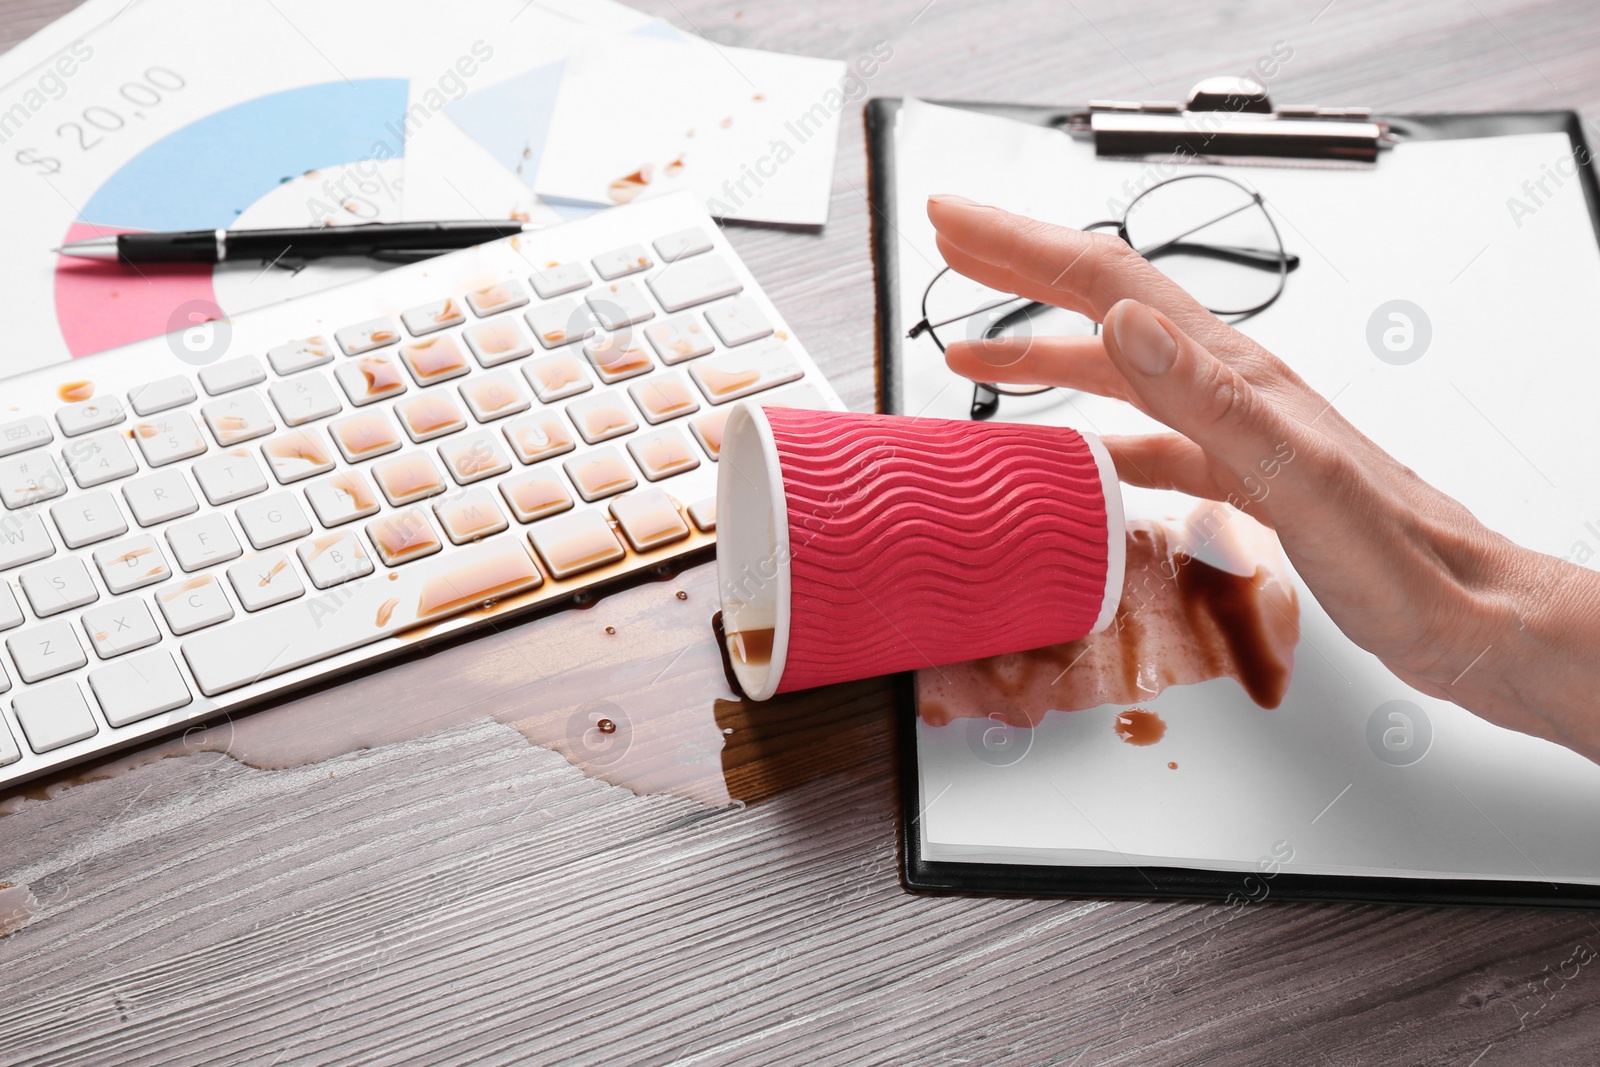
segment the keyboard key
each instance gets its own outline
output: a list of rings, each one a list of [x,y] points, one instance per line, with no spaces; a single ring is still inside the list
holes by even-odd
[[[628,450],[648,480],[657,481],[698,467],[701,461],[693,452],[681,432],[675,429],[669,429],[631,440],[628,444]]]
[[[489,368],[527,356],[534,351],[533,344],[522,327],[512,316],[471,327],[462,333],[481,366]]]
[[[311,375],[275,383],[267,390],[274,406],[285,424],[294,427],[332,416],[342,410],[342,405],[326,375]]]
[[[217,443],[225,448],[275,432],[277,426],[260,395],[252,391],[234,394],[225,399],[213,401],[202,406],[201,413]]]
[[[585,442],[595,444],[631,433],[639,427],[618,392],[605,392],[573,402],[566,410]]]
[[[335,340],[347,356],[360,355],[397,342],[400,336],[397,328],[390,318],[383,316],[335,331]]]
[[[111,493],[105,490],[96,490],[91,492],[81,493],[68,500],[58,502],[50,507],[51,515],[64,544],[69,548],[79,548],[125,534],[129,529]]]
[[[258,551],[310,535],[313,528],[293,493],[281,492],[249,502],[236,509],[236,515],[249,543]]]
[[[584,355],[604,383],[611,384],[646,373],[655,367],[644,349],[626,335],[608,334],[584,345]]]
[[[172,525],[166,529],[165,534],[169,546],[181,569],[191,572],[238,557],[242,551],[224,515],[213,513]]]
[[[432,623],[539,586],[544,579],[526,549],[513,537],[495,537],[393,572],[394,580],[356,581],[331,596],[307,598],[239,620],[231,626],[198,635],[183,642],[183,653],[202,692],[211,697],[270,676],[301,668],[425,623]],[[357,544],[353,535],[347,535],[348,543]]]
[[[570,509],[574,502],[556,472],[534,471],[498,482],[499,489],[519,523],[527,523]]]
[[[585,392],[593,387],[593,382],[583,370],[583,361],[568,352],[545,357],[525,365],[521,370],[540,401],[549,404]]]
[[[584,267],[577,263],[550,263],[533,275],[530,280],[537,295],[545,301],[587,287],[592,281]]]
[[[266,352],[268,360],[277,375],[286,376],[328,363],[333,359],[333,351],[324,337],[317,335],[273,347]]]
[[[18,581],[36,616],[43,618],[92,603],[98,598],[98,592],[83,562],[76,557],[65,557],[19,572]]]
[[[32,415],[0,423],[0,457],[8,456],[20,451],[50,443],[53,438],[53,434],[47,422],[40,416]]]
[[[564,462],[565,471],[584,500],[591,502],[634,488],[638,483],[632,471],[615,448],[605,448],[592,451]]]
[[[814,410],[830,410],[832,406],[819,390],[807,382],[796,384],[777,389],[763,395],[758,402],[761,407],[781,406]]]
[[[524,317],[541,346],[546,349],[554,349],[587,338],[596,331],[596,323],[592,312],[587,306],[569,298],[565,298],[540,305],[526,312]]]
[[[708,255],[671,264],[647,280],[647,284],[657,300],[669,314],[723,297],[734,295],[742,291],[743,286],[721,255]]]
[[[174,411],[142,421],[135,426],[135,439],[147,464],[157,467],[199,455],[205,451],[207,446],[192,415],[185,412]]]
[[[371,574],[374,569],[371,559],[354,530],[324,534],[300,545],[296,551],[312,582],[319,589],[325,589]]]
[[[20,692],[14,697],[13,710],[34,753],[42,754],[94,736],[99,730],[79,685],[73,679]]]
[[[713,246],[711,241],[700,227],[692,227],[656,238],[652,243],[658,255],[663,262],[670,263],[711,250]]]
[[[56,549],[40,516],[36,513],[26,513],[19,516],[7,516],[0,523],[0,570],[4,570],[49,557]]]
[[[443,492],[446,486],[435,465],[425,452],[414,452],[409,454],[381,461],[373,466],[372,472],[380,490],[393,506],[399,506]]]
[[[453,544],[459,545],[478,540],[508,528],[508,522],[495,502],[492,492],[485,488],[476,488],[436,501],[433,506],[435,515],[446,535]]]
[[[339,366],[335,372],[335,376],[352,404],[359,407],[406,391],[406,384],[398,368],[388,358],[373,356]]]
[[[535,414],[517,419],[503,427],[503,432],[519,462],[530,464],[574,450],[575,443],[569,429],[553,414]]]
[[[626,551],[602,513],[592,508],[554,517],[529,528],[528,538],[554,579],[566,579],[624,558]]]
[[[286,554],[281,551],[271,551],[248,557],[230,565],[225,572],[243,608],[248,612],[254,612],[303,596],[305,591]]]
[[[636,243],[595,256],[592,262],[594,268],[603,280],[610,281],[623,276],[648,269],[653,263],[645,249],[641,244]]]
[[[635,281],[613,282],[586,296],[585,300],[599,322],[606,330],[615,330],[651,319],[655,313],[643,291]]]
[[[708,334],[694,315],[681,315],[646,328],[645,334],[661,361],[670,365],[708,354],[715,349]]]
[[[214,506],[225,504],[267,490],[267,482],[258,464],[248,450],[241,448],[206,457],[196,462],[191,469],[206,499]]]
[[[191,578],[156,590],[155,600],[173,634],[179,636],[232,619],[234,612],[216,576],[208,574]]]
[[[401,445],[401,438],[392,421],[387,415],[380,411],[347,417],[330,424],[330,433],[346,460],[353,463],[397,450]]]
[[[291,431],[266,442],[261,446],[263,455],[278,482],[286,485],[332,470],[334,466],[332,452],[320,435],[308,429]]]
[[[427,519],[425,508],[410,508],[380,517],[366,526],[367,534],[386,566],[393,567],[439,552],[443,545]]]
[[[512,309],[526,305],[530,299],[526,290],[518,281],[507,280],[499,283],[481,288],[468,293],[466,298],[469,305],[477,316],[484,317],[498,312]]]
[[[482,431],[439,446],[439,454],[446,468],[458,484],[464,486],[504,473],[512,468],[510,462],[498,444],[495,435],[488,431]]]
[[[691,520],[699,531],[712,534],[716,528],[716,497],[709,497],[696,502],[689,507],[688,512]]]
[[[153,536],[139,535],[99,548],[93,553],[93,559],[109,591],[115,596],[163,581],[171,577],[171,572]]]
[[[119,399],[113,396],[102,397],[68,405],[57,410],[56,419],[64,435],[71,437],[119,424],[125,419],[125,413]]]
[[[771,335],[774,327],[753,299],[747,296],[741,296],[706,309],[705,317],[725,346],[733,347]]]
[[[415,442],[420,443],[460,431],[467,426],[466,418],[459,405],[448,393],[428,393],[396,403],[394,410],[407,434]]]
[[[0,767],[19,761],[22,754],[3,718],[0,718]],[[9,678],[5,674],[4,668],[0,668],[0,694],[8,691],[11,686]]]
[[[6,638],[6,645],[23,681],[32,684],[86,665],[87,658],[77,637],[71,620],[62,619],[38,624]]]
[[[177,375],[134,386],[129,392],[130,404],[136,415],[143,417],[193,402],[197,397],[193,384],[186,376]]]
[[[0,631],[12,629],[22,624],[24,620],[21,608],[9,583],[0,581]]]
[[[199,378],[202,387],[208,395],[213,397],[261,383],[266,377],[265,371],[258,360],[251,356],[245,356],[216,363],[199,371]]]
[[[715,463],[719,460],[722,441],[727,420],[734,408],[728,407],[713,411],[690,422],[690,430],[710,459]]]
[[[148,527],[190,514],[198,510],[198,503],[180,470],[158,472],[129,482],[122,486],[123,496],[139,525]]]
[[[344,471],[326,480],[309,486],[306,491],[306,496],[322,525],[332,528],[371,515],[378,511],[377,499],[364,477],[357,471]]]
[[[88,674],[89,683],[108,722],[114,727],[120,727],[187,706],[193,698],[171,655],[164,651],[158,651],[96,669]]]
[[[526,410],[530,405],[530,397],[518,377],[507,370],[480,376],[460,386],[460,394],[477,421],[485,423]]]
[[[646,552],[689,537],[690,529],[670,496],[658,489],[647,489],[617,498],[610,504],[610,511],[628,541],[636,551]]]
[[[801,378],[802,370],[782,341],[773,341],[752,348],[705,358],[690,365],[689,373],[708,400],[714,405],[728,402]]]
[[[461,305],[453,298],[447,297],[408,310],[402,313],[401,318],[407,330],[414,336],[421,336],[460,324],[466,319]]]
[[[31,452],[0,460],[0,503],[12,510],[39,503],[61,496],[67,491],[67,483],[53,457],[45,453]]]
[[[119,431],[107,431],[72,440],[62,450],[62,455],[73,478],[80,488],[89,488],[135,474],[139,469],[125,438]]]
[[[401,359],[418,385],[424,387],[467,374],[473,367],[453,336],[442,336],[421,341],[403,346],[400,352]]]
[[[698,411],[700,404],[679,373],[654,377],[634,383],[628,390],[636,405],[649,423],[657,424]]]
[[[97,658],[107,660],[158,643],[161,639],[161,634],[148,608],[141,599],[129,598],[91,608],[81,616],[82,624]]]

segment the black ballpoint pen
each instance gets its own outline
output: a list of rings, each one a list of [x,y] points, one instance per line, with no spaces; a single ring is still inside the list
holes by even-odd
[[[340,256],[379,256],[392,259],[395,252],[419,258],[519,234],[532,227],[520,222],[445,221],[439,222],[373,223],[346,226],[135,233],[97,237],[71,242],[55,250],[58,254],[89,259],[116,259],[128,263],[219,263],[231,260],[270,261],[282,258],[298,260]]]

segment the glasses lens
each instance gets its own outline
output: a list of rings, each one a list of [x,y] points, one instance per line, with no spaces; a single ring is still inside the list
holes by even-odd
[[[934,282],[927,295],[927,320],[933,327],[933,332],[943,348],[962,340],[978,341],[994,338],[1023,339],[1050,336],[1093,335],[1094,323],[1084,316],[1052,306],[1039,304],[988,288],[952,271],[947,271]],[[994,388],[1008,395],[1025,395],[1046,390],[1050,387],[1005,384]],[[997,352],[991,360],[997,368],[1013,363],[1024,354],[1025,348],[1011,348],[1003,354]]]
[[[1220,176],[1197,175],[1178,178],[1154,187],[1132,204],[1125,223],[1129,244],[1214,313],[1242,313],[1259,307],[1274,298],[1282,284],[1282,244],[1263,206],[1240,184]]]

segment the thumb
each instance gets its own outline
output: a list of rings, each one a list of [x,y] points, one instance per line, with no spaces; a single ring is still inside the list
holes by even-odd
[[[1102,325],[1106,350],[1149,414],[1190,439],[1241,478],[1248,477],[1288,439],[1288,421],[1244,377],[1188,336],[1163,315],[1136,301],[1123,299],[1109,310]]]

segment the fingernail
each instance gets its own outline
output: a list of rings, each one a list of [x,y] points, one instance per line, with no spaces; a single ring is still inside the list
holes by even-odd
[[[929,196],[929,203],[934,204],[971,206],[978,206],[974,200],[955,194],[940,193]]]
[[[1138,370],[1150,375],[1163,374],[1174,365],[1177,353],[1176,341],[1149,308],[1134,301],[1124,301],[1116,315],[1113,327],[1115,342],[1125,356]]]

